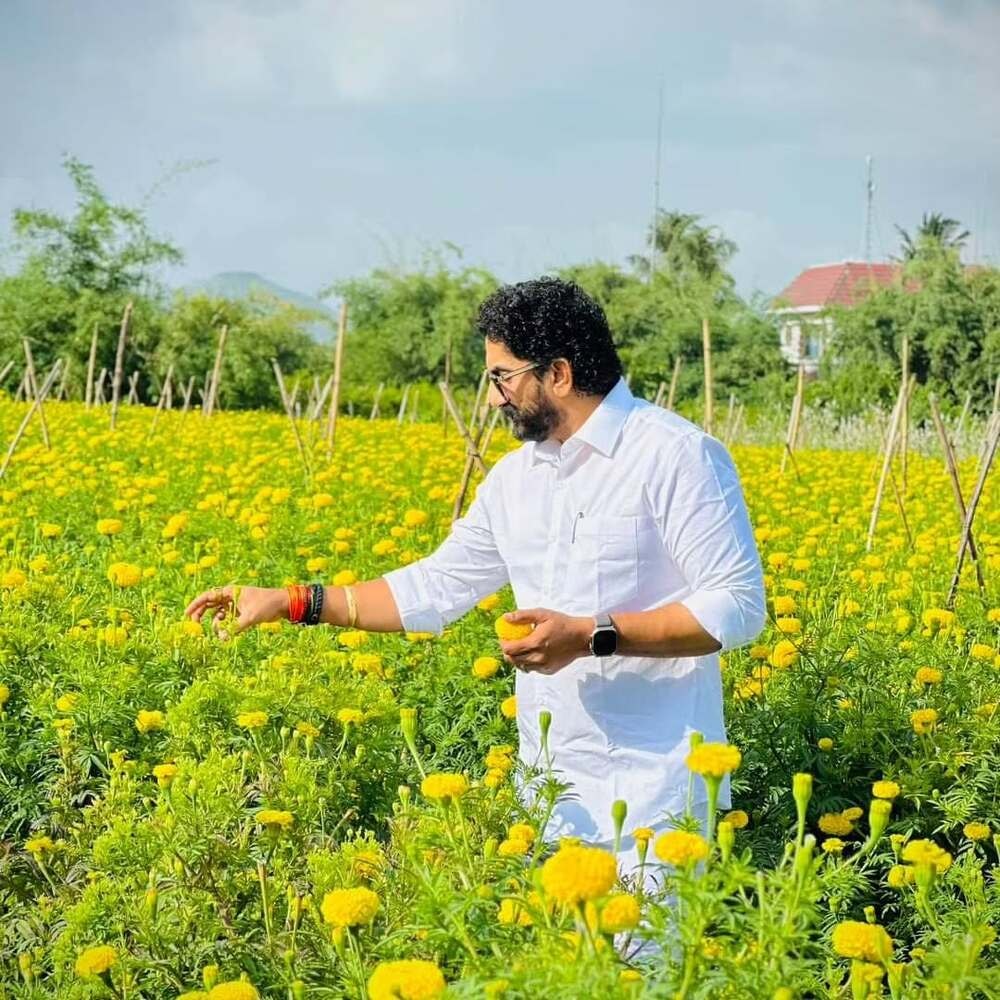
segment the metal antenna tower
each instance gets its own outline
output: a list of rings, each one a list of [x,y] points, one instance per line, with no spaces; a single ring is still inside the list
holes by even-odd
[[[657,227],[660,208],[660,186],[662,143],[663,95],[663,78],[661,74],[659,86],[658,103],[657,134],[654,182],[654,208],[651,235],[651,242],[649,280],[651,282],[655,271],[657,248]]]
[[[871,263],[871,259],[873,220],[873,206],[875,187],[873,176],[873,157],[869,154],[866,158],[866,204],[864,246],[864,258],[867,263]]]

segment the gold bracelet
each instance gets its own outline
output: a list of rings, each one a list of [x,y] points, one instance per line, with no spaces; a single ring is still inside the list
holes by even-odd
[[[346,585],[342,588],[344,591],[348,609],[348,627],[354,628],[357,622],[358,612],[356,601],[351,587]]]

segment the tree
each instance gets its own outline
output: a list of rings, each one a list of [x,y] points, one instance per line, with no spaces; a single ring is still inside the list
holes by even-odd
[[[660,209],[648,232],[647,242],[651,248],[651,256],[633,255],[628,259],[638,272],[648,278],[652,269],[669,274],[680,283],[698,282],[731,286],[732,280],[726,269],[737,248],[736,244],[724,236],[719,227],[700,225],[701,215]]]
[[[940,247],[962,250],[970,234],[968,230],[960,230],[961,225],[959,221],[935,212],[924,214],[914,236],[900,226],[895,227],[901,238],[901,254],[897,259],[906,262],[914,259],[929,248]]]

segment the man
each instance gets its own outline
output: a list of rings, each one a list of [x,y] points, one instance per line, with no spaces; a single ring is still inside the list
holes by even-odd
[[[509,581],[520,610],[510,619],[535,625],[523,640],[501,642],[504,658],[515,666],[521,760],[537,765],[541,749],[539,714],[546,709],[552,716],[549,745],[553,766],[573,790],[557,807],[546,836],[573,835],[606,845],[613,839],[612,802],[622,798],[628,805],[627,831],[639,826],[664,828],[667,815],[684,811],[690,777],[684,763],[693,729],[709,740],[725,741],[719,652],[751,641],[766,619],[761,565],[736,471],[725,447],[686,419],[631,395],[602,309],[573,283],[547,277],[501,288],[482,304],[478,319],[491,384],[489,405],[502,407],[523,446],[503,456],[487,474],[467,511],[434,554],[355,587],[357,626],[368,631],[440,631]],[[246,587],[241,589],[238,628],[289,615],[286,591]],[[211,606],[220,621],[232,601],[232,588],[201,594],[186,610],[196,620]],[[321,621],[344,626],[348,617],[344,588],[326,588]],[[704,818],[704,792],[696,781],[694,811]],[[634,842],[625,838],[623,863],[635,862]],[[731,806],[728,779],[722,785],[720,806]]]

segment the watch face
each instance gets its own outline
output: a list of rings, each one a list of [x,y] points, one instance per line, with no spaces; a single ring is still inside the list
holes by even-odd
[[[598,656],[613,654],[616,648],[617,637],[614,629],[600,629],[595,632],[592,637],[592,642],[594,654]]]

